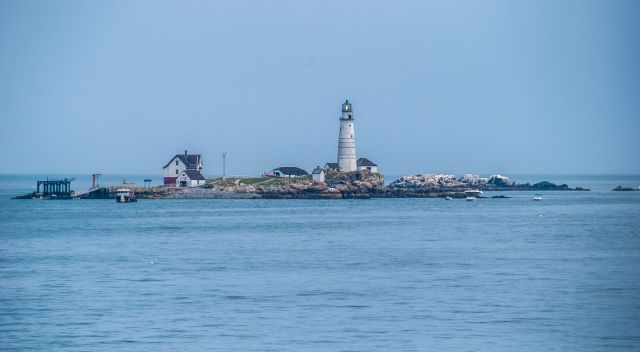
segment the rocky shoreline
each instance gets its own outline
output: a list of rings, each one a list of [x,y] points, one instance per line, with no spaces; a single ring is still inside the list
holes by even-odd
[[[314,183],[308,178],[283,179],[271,177],[255,178],[231,178],[210,180],[203,188],[165,188],[162,195],[138,195],[143,198],[191,199],[346,199],[393,198],[465,198],[471,196],[476,196],[485,191],[589,191],[589,189],[578,187],[572,188],[565,184],[559,185],[546,181],[533,184],[527,183],[518,184],[510,181],[507,177],[496,175],[485,179],[471,174],[458,179],[452,175],[424,175],[404,176],[385,186],[383,175],[364,172],[345,173],[328,173],[324,183]]]
[[[512,182],[507,177],[499,175],[483,178],[476,175],[467,175],[458,178],[453,175],[420,175],[404,176],[384,186],[384,175],[359,171],[350,173],[331,172],[327,173],[325,182],[313,182],[310,177],[285,178],[277,177],[238,177],[210,179],[203,187],[170,187],[162,186],[143,188],[132,185],[125,185],[133,190],[139,199],[358,199],[381,198],[455,198],[480,197],[481,192],[492,191],[589,191],[589,189],[578,187],[572,188],[565,184],[559,185],[546,181],[533,184]],[[80,194],[75,194],[73,198],[88,199],[114,199],[116,190],[122,186],[117,186],[96,188]],[[31,199],[36,197],[31,194],[16,197],[16,199]]]

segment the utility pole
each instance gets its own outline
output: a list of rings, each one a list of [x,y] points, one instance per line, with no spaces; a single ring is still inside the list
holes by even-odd
[[[226,177],[226,162],[227,152],[223,152],[222,155],[222,175],[223,181]]]

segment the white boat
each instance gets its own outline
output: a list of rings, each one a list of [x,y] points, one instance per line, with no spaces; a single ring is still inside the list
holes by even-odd
[[[116,190],[116,202],[121,203],[136,202],[137,200],[135,194],[135,192],[128,188],[120,188]]]
[[[537,195],[533,197],[533,201],[542,201],[542,197],[539,195]]]
[[[454,199],[450,196],[447,196],[443,199],[447,200],[451,200]]]
[[[475,201],[476,199],[476,197],[467,196],[466,199],[466,201]]]
[[[473,190],[468,190],[464,191],[464,192],[467,197],[477,197],[481,196],[483,192],[480,190],[475,189]]]

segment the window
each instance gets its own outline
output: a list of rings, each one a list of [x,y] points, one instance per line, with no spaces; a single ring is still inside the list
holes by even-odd
[[[179,170],[175,169],[177,170],[175,171],[177,176],[179,174]]]
[[[176,167],[177,166],[179,165],[179,161],[177,159],[175,162]]]

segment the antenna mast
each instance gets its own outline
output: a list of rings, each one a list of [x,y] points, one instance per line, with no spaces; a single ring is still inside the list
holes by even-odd
[[[227,152],[223,152],[222,155],[222,176],[224,180],[226,176],[226,162]]]

